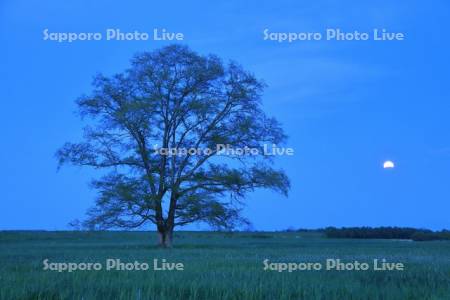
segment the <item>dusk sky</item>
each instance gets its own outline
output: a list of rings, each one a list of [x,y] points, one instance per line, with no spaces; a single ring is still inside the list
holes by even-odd
[[[101,174],[95,170],[66,166],[58,171],[55,153],[66,141],[80,141],[84,124],[76,114],[75,100],[83,94],[89,94],[93,76],[98,73],[109,75],[124,71],[135,52],[151,51],[172,43],[168,41],[115,41],[111,40],[62,42],[44,40],[44,32],[104,32],[109,28],[126,32],[141,31],[153,35],[153,29],[182,33],[185,39],[180,43],[201,54],[215,54],[227,61],[234,59],[268,85],[263,97],[264,111],[281,122],[289,138],[286,146],[294,148],[295,155],[276,158],[276,166],[283,168],[291,179],[291,190],[288,197],[263,190],[248,195],[245,213],[257,230],[280,230],[288,228],[315,228],[329,226],[407,226],[437,229],[450,228],[450,75],[448,28],[450,24],[450,3],[446,1],[382,1],[362,3],[358,1],[225,1],[179,1],[164,5],[160,2],[134,1],[114,4],[110,1],[22,1],[1,0],[0,5],[0,83],[0,128],[1,136],[0,159],[0,229],[66,229],[69,221],[83,218],[87,209],[93,205],[96,193],[88,187],[91,179]],[[280,42],[264,39],[264,32],[325,32],[327,28],[339,28],[344,32],[366,32],[372,34],[374,29],[403,33],[405,37],[403,41],[337,41],[333,40]],[[382,169],[385,160],[394,161],[394,169]],[[193,225],[185,229],[197,229],[203,226]]]

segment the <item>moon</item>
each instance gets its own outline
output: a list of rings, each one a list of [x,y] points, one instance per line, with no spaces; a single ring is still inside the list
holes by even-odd
[[[394,163],[392,161],[388,160],[389,161],[385,161],[383,164],[383,168],[386,169],[391,169],[395,167]]]

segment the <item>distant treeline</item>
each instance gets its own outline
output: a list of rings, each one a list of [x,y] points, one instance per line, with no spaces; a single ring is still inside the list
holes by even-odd
[[[407,239],[417,241],[446,240],[450,240],[450,231],[448,230],[436,231],[406,227],[346,227],[340,228],[332,227],[328,227],[322,230],[328,238],[344,238],[367,239]]]

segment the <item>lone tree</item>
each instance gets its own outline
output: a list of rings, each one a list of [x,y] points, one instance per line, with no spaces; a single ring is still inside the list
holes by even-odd
[[[240,216],[243,195],[257,188],[269,188],[287,195],[290,182],[284,172],[271,167],[273,160],[262,150],[265,144],[281,144],[286,138],[279,124],[275,119],[267,117],[261,109],[261,94],[265,85],[235,63],[225,64],[215,55],[202,56],[184,46],[172,45],[155,51],[137,54],[131,61],[131,68],[122,73],[109,77],[98,75],[94,78],[92,95],[80,97],[77,101],[80,116],[89,120],[88,124],[84,129],[84,140],[78,143],[66,143],[56,154],[60,166],[67,163],[111,171],[98,180],[94,180],[92,184],[99,194],[94,207],[87,211],[88,218],[83,224],[91,229],[126,228],[135,228],[149,222],[155,224],[159,234],[160,246],[171,247],[174,227],[200,221],[216,227],[230,228],[246,220]],[[228,145],[225,151],[221,145]]]

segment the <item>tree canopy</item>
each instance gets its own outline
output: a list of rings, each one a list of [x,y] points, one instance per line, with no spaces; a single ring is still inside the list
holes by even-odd
[[[107,77],[99,74],[94,79],[92,92],[79,98],[77,104],[80,116],[87,120],[83,141],[76,143],[66,143],[57,153],[59,165],[70,164],[110,170],[106,175],[93,181],[92,185],[98,192],[96,203],[88,212],[87,227],[101,229],[117,227],[133,228],[148,223],[154,223],[160,234],[162,245],[171,245],[173,227],[199,221],[218,227],[230,228],[244,221],[240,213],[245,194],[259,188],[268,188],[287,195],[290,181],[283,171],[273,168],[273,157],[264,155],[264,144],[282,144],[287,139],[280,125],[274,118],[267,116],[262,109],[261,97],[265,85],[235,62],[224,63],[215,55],[200,55],[185,46],[171,45],[155,51],[139,53],[131,59],[131,67],[122,73]],[[217,145],[228,145],[234,148],[248,148],[260,150],[257,154],[247,155],[221,152]],[[161,153],[160,149],[210,149],[191,153],[166,155]]]

